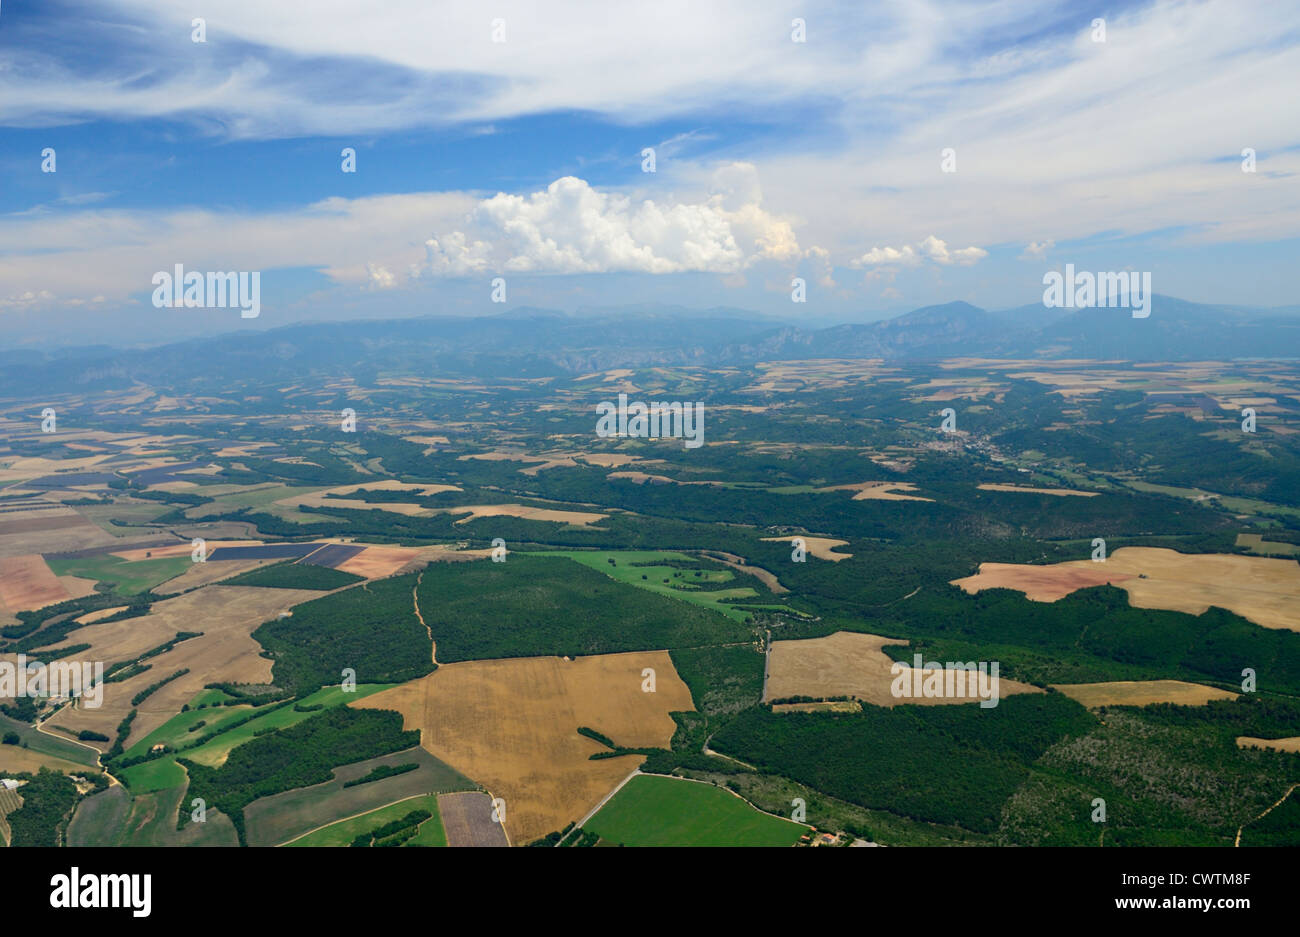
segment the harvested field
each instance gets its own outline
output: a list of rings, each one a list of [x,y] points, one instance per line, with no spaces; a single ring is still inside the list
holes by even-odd
[[[30,555],[0,558],[0,605],[11,612],[34,610],[69,599],[73,595],[53,572],[40,555]]]
[[[638,484],[669,484],[689,486],[727,487],[725,482],[713,480],[704,480],[684,481],[664,476],[629,470],[612,472],[607,475],[607,479],[626,480]]]
[[[1292,753],[1300,753],[1300,736],[1275,739],[1267,739],[1245,736],[1236,738],[1236,744],[1240,747],[1245,748],[1254,747]]]
[[[1015,564],[981,564],[979,575],[953,581],[971,594],[985,588],[1015,588],[1037,601],[1054,601],[1077,589],[1109,582],[1127,591],[1134,607],[1165,609],[1199,615],[1212,606],[1222,607],[1264,627],[1300,631],[1300,565],[1295,560],[1222,554],[1183,554],[1167,548],[1125,547],[1114,551],[1105,562],[1082,560],[1046,566],[1023,566]]]
[[[466,454],[458,457],[458,461],[472,460],[493,461],[515,461],[541,463],[549,461],[549,457],[537,456],[530,456],[525,453],[519,452],[494,451],[490,452]]]
[[[215,450],[214,455],[226,458],[235,458],[253,456],[257,454],[255,450],[263,448],[274,448],[275,444],[268,442],[250,442],[232,446],[228,446]]]
[[[676,484],[675,480],[666,476],[648,474],[637,471],[616,471],[608,474],[606,479],[625,480],[639,484]]]
[[[56,577],[71,597],[78,598],[94,593],[98,581],[90,578],[84,578],[73,575],[61,575]]]
[[[37,773],[42,766],[68,774],[83,774],[87,767],[54,755],[15,745],[0,745],[0,775],[7,776],[14,773],[24,772]]]
[[[987,589],[1003,588],[1021,591],[1032,601],[1054,602],[1077,590],[1102,585],[1119,585],[1133,576],[1113,569],[1108,563],[1087,562],[1091,565],[1078,567],[1068,564],[1059,564],[1047,566],[1033,566],[1021,564],[981,563],[977,575],[950,581],[971,595]]]
[[[606,519],[609,515],[601,513],[581,512],[534,507],[517,504],[498,504],[494,505],[464,505],[453,508],[444,508],[436,509],[436,513],[466,514],[470,515],[454,521],[457,525],[484,517],[505,516],[537,521],[546,521],[562,523],[574,526],[587,526]]]
[[[117,606],[113,607],[89,612],[75,618],[74,621],[81,624],[88,624],[96,622],[126,610],[128,606]]]
[[[91,626],[76,631],[57,647],[90,642],[81,658],[109,663],[134,660],[147,651],[172,640],[179,631],[203,631],[202,636],[182,641],[169,651],[150,660],[153,668],[127,680],[105,684],[101,708],[65,708],[50,723],[75,733],[86,728],[115,738],[116,726],[133,707],[138,711],[127,746],[152,732],[188,703],[209,682],[269,683],[272,662],[260,656],[262,648],[250,635],[259,625],[295,605],[319,597],[322,593],[302,590],[225,586],[204,588],[155,604],[149,615]],[[133,695],[185,667],[189,673],[166,684],[137,706],[130,704]],[[110,743],[94,743],[103,752]]]
[[[296,559],[308,555],[323,546],[322,542],[294,543],[262,544],[254,546],[224,546],[220,543],[208,545],[207,562],[255,559]]]
[[[861,712],[862,708],[860,703],[855,700],[838,700],[834,701],[776,704],[772,708],[774,712]]]
[[[577,453],[576,457],[587,463],[601,467],[614,468],[641,461],[641,457],[619,453]]]
[[[823,492],[845,490],[855,491],[852,500],[923,501],[931,503],[934,499],[897,493],[915,491],[917,486],[911,483],[899,483],[884,481],[871,481],[860,483],[832,486],[815,490]]]
[[[332,567],[340,571],[370,578],[383,578],[393,575],[421,556],[421,549],[386,546],[367,546],[357,554]]]
[[[176,595],[197,588],[219,582],[264,566],[272,565],[282,561],[274,559],[255,559],[220,562],[192,563],[183,573],[155,587],[153,591],[160,595]]]
[[[12,519],[0,520],[0,557],[7,557],[77,550],[114,543],[115,538],[78,513],[61,509],[56,511],[43,511],[23,512]]]
[[[1108,706],[1143,706],[1158,703],[1167,703],[1189,706],[1203,705],[1213,700],[1224,699],[1235,699],[1237,694],[1213,687],[1176,680],[1154,680],[1150,681],[1119,681],[1082,684],[1054,684],[1053,688],[1089,708]]]
[[[511,842],[526,843],[581,818],[641,762],[641,755],[589,761],[589,756],[606,748],[576,731],[579,726],[589,726],[627,747],[667,747],[677,726],[668,713],[694,710],[689,690],[677,675],[667,652],[655,651],[583,657],[568,661],[555,656],[447,663],[431,674],[353,704],[359,707],[396,710],[403,713],[405,728],[421,728],[421,744],[433,754],[506,801],[506,826]],[[648,667],[657,673],[656,693],[642,692],[642,669]]]
[[[426,484],[404,483],[391,478],[378,481],[327,489],[321,492],[317,492],[317,495],[333,494],[338,495],[346,495],[365,490],[396,491],[408,492],[419,497],[424,497],[448,491],[462,491],[458,486],[443,484]]]
[[[831,552],[837,547],[848,545],[848,541],[826,538],[799,535],[799,539],[804,541],[807,553],[817,558],[836,562],[846,559],[851,558],[853,554]],[[761,539],[770,542],[792,542],[796,537],[769,537]]]
[[[492,549],[459,549],[453,546],[438,544],[419,548],[421,562],[460,562],[487,558],[491,557]]]
[[[763,568],[746,564],[743,557],[717,551],[701,551],[702,555],[728,566],[742,573],[751,575],[758,579],[774,594],[786,594],[790,591],[782,585],[774,574]]]
[[[142,547],[113,551],[112,555],[119,557],[130,562],[135,562],[153,559],[171,558],[191,555],[192,547],[190,541],[179,541],[162,546]],[[263,542],[254,540],[219,541],[211,540],[206,543],[209,556],[219,547],[226,548],[254,546],[261,546]]]
[[[325,500],[320,504],[314,504],[310,506],[362,511],[373,511],[378,510],[413,517],[430,517],[436,512],[432,509],[410,502],[370,502],[354,499],[331,498]]]
[[[401,437],[406,441],[428,446],[443,445],[449,445],[449,440],[447,436],[427,435],[425,436],[409,436]]]
[[[979,490],[1007,492],[1017,492],[1032,493],[1056,496],[1071,496],[1094,497],[1100,494],[1100,492],[1060,488],[1043,488],[990,483],[976,485]]]
[[[509,846],[503,824],[493,820],[492,798],[486,793],[471,791],[438,795],[438,812],[442,818],[448,846],[457,847],[504,847]],[[509,819],[509,808],[507,804],[507,819]]]
[[[411,502],[367,501],[342,497],[365,489],[374,490],[408,492],[415,497],[425,497],[443,492],[462,490],[456,486],[437,484],[408,484],[390,479],[379,481],[297,493],[275,501],[274,505],[282,509],[295,510],[304,506],[360,510],[383,510],[410,516],[432,516],[433,510]]]
[[[83,559],[95,557],[103,557],[113,553],[118,549],[126,548],[143,550],[147,548],[174,546],[177,542],[176,537],[169,537],[165,539],[140,540],[132,541],[124,547],[113,537],[108,544],[80,549],[45,553],[47,560],[78,559]]]
[[[772,642],[764,700],[785,699],[801,696],[819,698],[849,696],[870,704],[886,707],[909,703],[928,705],[971,702],[972,697],[948,698],[941,697],[897,698],[891,693],[891,684],[898,678],[890,673],[895,661],[881,650],[886,645],[905,645],[907,641],[854,632],[839,632],[822,638]],[[999,698],[1019,693],[1042,693],[1042,689],[1000,677],[998,688]],[[911,667],[902,675],[910,680]]]

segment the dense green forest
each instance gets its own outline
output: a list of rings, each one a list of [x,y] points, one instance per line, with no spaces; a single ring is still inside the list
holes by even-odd
[[[415,615],[413,593],[417,575],[411,574],[360,585],[296,606],[291,616],[266,622],[252,633],[273,660],[273,684],[299,697],[323,686],[340,684],[344,669],[354,670],[357,683],[397,683],[433,672],[432,643],[428,632]]]
[[[624,585],[568,559],[515,554],[502,563],[434,563],[425,569],[419,588],[421,612],[436,637],[440,662],[539,655],[589,655],[624,651],[686,647],[752,640],[751,630],[712,610]]]

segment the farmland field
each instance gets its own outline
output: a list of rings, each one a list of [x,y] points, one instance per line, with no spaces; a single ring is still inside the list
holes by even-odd
[[[296,705],[265,707],[268,711],[260,715],[250,706],[223,707],[215,709],[192,709],[175,717],[134,744],[125,753],[125,758],[143,757],[154,745],[163,744],[176,751],[210,734],[216,736],[200,745],[183,749],[182,757],[213,767],[223,764],[231,751],[267,731],[285,728],[303,722],[321,708],[343,705],[387,689],[387,685],[358,685],[353,692],[345,693],[338,687],[324,688],[304,698]],[[163,790],[184,782],[184,771],[170,754],[120,770],[123,781],[135,794]],[[191,731],[200,721],[206,724]]]
[[[1117,585],[1128,592],[1134,607],[1169,609],[1199,615],[1213,606],[1229,609],[1265,627],[1300,630],[1293,611],[1300,600],[1300,568],[1294,560],[1222,555],[1190,555],[1163,548],[1127,547],[1113,552],[1104,562],[1074,561],[1051,567],[1009,566],[1002,564],[981,564],[980,575],[953,582],[974,593],[984,588],[1018,588],[1039,601],[1052,601],[1077,589],[1105,583]]]
[[[836,697],[851,697],[880,707],[907,703],[926,704],[963,703],[967,700],[959,696],[900,698],[893,695],[892,688],[897,680],[903,680],[910,693],[913,671],[909,661],[905,670],[897,675],[890,673],[896,662],[881,651],[884,646],[907,643],[874,635],[851,632],[839,632],[830,636],[796,641],[779,641],[772,644],[765,700],[770,701],[802,696],[817,699]],[[999,677],[997,690],[1001,696],[1043,692],[1038,688]]]
[[[253,801],[245,810],[249,842],[256,846],[280,845],[326,824],[413,796],[475,789],[471,781],[421,748],[416,748],[333,769],[333,779],[314,786],[292,790]],[[360,785],[346,786],[348,782],[364,776],[378,766],[417,763],[417,770]]]
[[[455,847],[498,847],[510,845],[506,837],[504,824],[495,819],[492,801],[486,794],[478,792],[460,792],[439,795],[438,800],[448,845]]]
[[[604,746],[576,732],[579,727],[590,726],[628,748],[667,747],[675,730],[670,711],[693,709],[690,696],[665,652],[634,652],[563,660],[554,656],[446,664],[428,676],[358,702],[356,707],[397,710],[403,714],[405,727],[421,729],[421,746],[507,802],[506,828],[512,842],[528,842],[576,819],[641,762],[637,755],[591,760]],[[655,693],[642,691],[645,668],[655,670]]]
[[[1155,681],[1115,682],[1090,684],[1054,685],[1054,689],[1090,708],[1115,705],[1141,706],[1156,703],[1169,703],[1188,706],[1201,705],[1211,700],[1236,698],[1236,694],[1212,687],[1178,681],[1161,680]]]
[[[390,834],[413,845],[670,844],[1097,845],[1087,805],[1098,795],[1111,804],[1105,846],[1287,842],[1290,807],[1264,814],[1296,782],[1294,740],[1300,736],[1300,582],[1294,489],[1300,468],[1300,431],[1300,371],[1275,363],[1064,363],[1025,358],[926,361],[824,358],[710,367],[685,364],[537,374],[418,376],[384,364],[373,380],[226,376],[203,391],[108,390],[95,404],[129,427],[50,438],[0,396],[0,526],[1,608],[0,663],[35,654],[105,663],[102,707],[45,698],[2,699],[0,769],[112,778],[48,789],[75,802],[66,837],[73,843],[273,846],[351,840],[421,809],[438,817]],[[696,450],[670,440],[591,437],[591,396],[708,400],[710,439]],[[924,662],[999,664],[998,706],[985,709],[966,696],[896,697],[918,654]],[[1268,430],[1240,441],[1221,415],[1233,401],[1267,399]],[[347,404],[366,416],[354,436],[319,418]],[[782,819],[802,799],[816,836]],[[960,433],[939,435],[937,410],[952,404]],[[207,824],[190,822],[191,800],[208,799]],[[207,563],[189,561],[193,537],[207,541]],[[1106,561],[1089,559],[1100,537]]]
[[[98,557],[76,560],[50,560],[50,567],[58,576],[75,576],[113,584],[120,593],[129,595],[145,591],[183,573],[193,565],[187,549],[185,557],[153,559],[130,562],[110,554]]]
[[[433,794],[423,794],[401,800],[346,820],[342,820],[293,840],[284,845],[296,847],[347,847],[359,834],[373,830],[398,819],[415,810],[425,810],[432,813],[432,817],[420,823],[418,836],[404,845],[446,846],[446,837],[442,830],[442,822],[438,814],[438,796]]]
[[[791,846],[810,830],[807,826],[762,813],[731,792],[702,783],[650,775],[634,776],[595,816],[584,822],[583,829],[599,834],[604,842],[631,846]]]

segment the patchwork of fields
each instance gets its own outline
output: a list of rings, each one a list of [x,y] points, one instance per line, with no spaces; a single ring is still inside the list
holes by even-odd
[[[1300,779],[1300,431],[1300,371],[1285,363],[1154,367],[953,359],[936,364],[819,359],[715,370],[692,366],[612,369],[575,376],[481,376],[266,385],[256,374],[195,398],[139,387],[106,390],[94,411],[114,427],[40,433],[21,402],[0,399],[0,773],[33,794],[0,793],[0,840],[54,844],[295,847],[1024,845],[1097,845],[1092,799],[1107,799],[1106,845],[1300,843],[1300,822],[1285,792]],[[615,392],[710,400],[710,440],[697,450],[664,440],[592,437],[590,395]],[[998,664],[997,706],[963,695],[899,695],[933,671],[911,669],[918,654],[927,665]],[[102,684],[20,695],[4,681],[20,662],[102,664]],[[1185,399],[1265,400],[1278,430],[1241,441]],[[342,438],[318,422],[338,394],[369,413],[366,432]],[[959,409],[961,434],[936,430],[939,407]],[[41,799],[67,810],[46,822]]]

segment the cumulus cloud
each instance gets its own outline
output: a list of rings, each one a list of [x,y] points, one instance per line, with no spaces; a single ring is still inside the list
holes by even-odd
[[[905,245],[901,248],[885,247],[874,247],[852,263],[854,267],[868,267],[884,265],[912,267],[920,264],[920,256],[914,248]]]
[[[632,197],[621,192],[600,190],[573,175],[557,179],[543,190],[524,195],[499,193],[476,204],[465,227],[443,233],[425,241],[427,259],[420,273],[438,276],[464,276],[488,272],[561,274],[627,272],[658,274],[697,272],[734,274],[762,261],[794,262],[806,256],[790,223],[764,210],[756,169],[747,163],[730,163],[716,169],[712,194],[696,202]]]
[[[868,267],[916,267],[926,260],[945,266],[953,265],[971,266],[987,256],[987,251],[975,246],[971,246],[954,250],[949,249],[946,242],[931,235],[915,245],[904,245],[900,247],[874,247],[852,262],[852,266],[859,268]]]
[[[1048,251],[1055,246],[1055,241],[1048,239],[1041,242],[1030,242],[1019,256],[1020,260],[1044,260]]]
[[[791,222],[765,209],[756,168],[743,162],[718,166],[712,188],[694,198],[651,198],[594,187],[578,177],[561,177],[542,190],[524,194],[499,193],[488,198],[457,192],[373,196],[355,199],[332,197],[301,208],[269,212],[83,210],[12,215],[0,230],[0,308],[72,303],[106,296],[114,303],[151,289],[152,274],[181,262],[187,269],[263,271],[286,268],[315,268],[341,286],[368,291],[389,291],[409,284],[412,279],[506,274],[711,273],[732,277],[761,264],[778,265],[791,273],[803,263],[824,283],[830,283],[830,255],[823,247],[802,247]]]
[[[396,285],[396,278],[386,267],[378,265],[367,263],[366,268],[370,289],[393,289]]]

